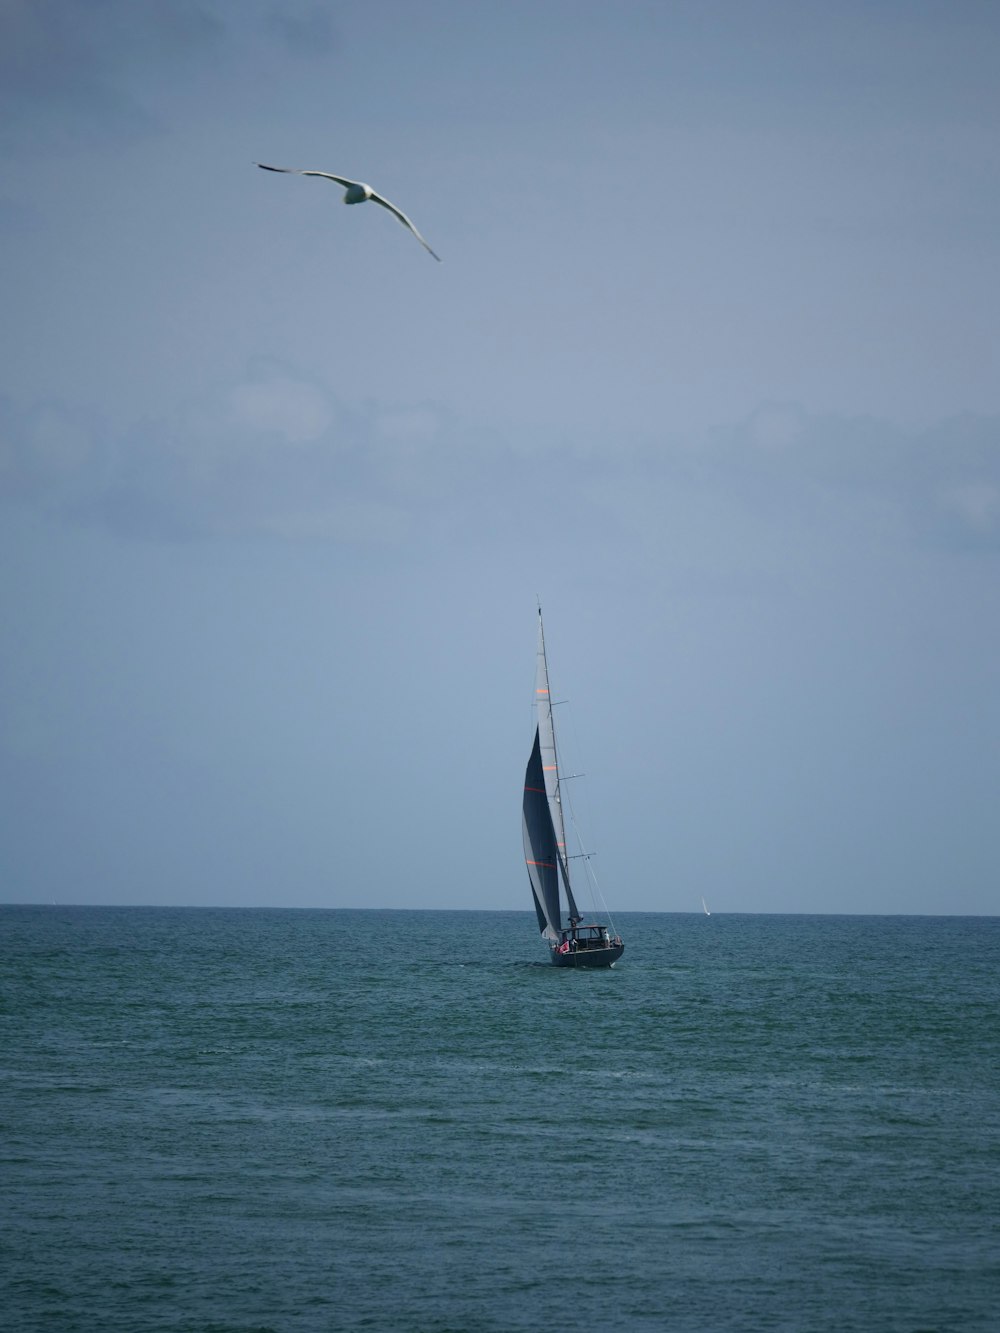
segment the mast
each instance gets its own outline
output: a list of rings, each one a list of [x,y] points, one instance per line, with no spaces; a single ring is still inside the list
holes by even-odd
[[[557,861],[567,901],[571,926],[581,919],[571,888],[563,813],[561,799],[557,751],[545,646],[542,613],[540,604],[538,608],[539,624],[536,674],[536,693],[538,724],[538,738],[545,790],[555,838]]]

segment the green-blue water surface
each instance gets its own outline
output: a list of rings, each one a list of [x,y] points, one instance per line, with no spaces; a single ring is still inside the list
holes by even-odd
[[[0,1308],[17,1333],[248,1333],[367,1329],[515,1333],[521,1330],[995,1330],[1000,1293],[1000,919],[618,914],[628,952],[614,971],[578,972],[548,966],[532,913],[499,913],[0,907],[0,1085],[3,1263]]]

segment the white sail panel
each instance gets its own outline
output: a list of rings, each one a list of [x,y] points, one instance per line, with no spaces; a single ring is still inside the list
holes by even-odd
[[[539,611],[539,620],[536,679],[537,728],[545,788],[560,861],[565,861],[566,853],[565,831],[559,786],[558,768],[542,619]]]

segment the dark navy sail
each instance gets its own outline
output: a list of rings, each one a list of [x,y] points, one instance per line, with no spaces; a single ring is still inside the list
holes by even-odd
[[[560,917],[557,844],[550,813],[543,772],[538,728],[526,770],[523,804],[523,839],[526,862],[533,893],[540,931],[550,940],[558,941]]]

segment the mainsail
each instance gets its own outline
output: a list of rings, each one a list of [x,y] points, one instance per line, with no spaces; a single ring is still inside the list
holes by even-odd
[[[533,893],[540,931],[551,940],[558,940],[560,921],[556,840],[546,794],[540,751],[539,732],[537,728],[526,771],[523,804],[523,838],[526,862]]]
[[[563,815],[559,786],[558,764],[540,607],[536,679],[537,724],[532,748],[526,771],[523,807],[523,835],[525,855],[541,933],[551,940],[559,939],[561,921],[558,880],[562,879],[571,920],[580,918],[570,885]]]

